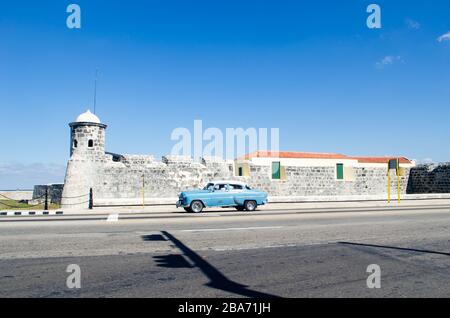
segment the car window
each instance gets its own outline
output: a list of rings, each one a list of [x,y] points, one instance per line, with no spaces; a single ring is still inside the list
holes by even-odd
[[[243,186],[242,185],[234,184],[230,184],[230,190],[243,190]]]
[[[205,186],[204,190],[208,190],[210,187],[214,187],[214,184],[213,183],[209,183]]]
[[[227,189],[227,185],[225,184],[216,184],[214,187],[215,191],[226,191]]]

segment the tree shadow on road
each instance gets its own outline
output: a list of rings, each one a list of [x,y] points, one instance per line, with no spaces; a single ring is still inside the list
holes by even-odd
[[[191,268],[195,267],[198,268],[209,278],[210,282],[206,284],[206,286],[251,298],[279,298],[279,296],[269,294],[253,290],[247,286],[233,281],[229,279],[217,269],[206,261],[199,255],[192,250],[175,237],[166,231],[162,231],[163,236],[173,243],[183,254],[187,258],[195,265],[193,266],[187,262],[180,259],[181,255],[172,255],[158,256],[154,257],[160,267],[177,268]]]

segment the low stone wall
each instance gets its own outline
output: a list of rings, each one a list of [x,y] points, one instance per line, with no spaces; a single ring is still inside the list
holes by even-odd
[[[34,201],[35,200],[42,201],[44,196],[45,196],[46,189],[48,188],[48,195],[49,203],[61,204],[59,203],[61,203],[64,184],[53,184],[49,185],[38,185],[34,186],[34,189],[32,197]]]
[[[409,193],[450,193],[450,163],[443,163],[439,164],[430,164],[420,165],[415,167],[411,169],[409,181],[407,189]]]
[[[33,195],[33,191],[29,190],[12,190],[10,191],[0,191],[0,200],[7,199],[7,198],[13,200],[20,201],[22,200],[27,201],[32,199]]]

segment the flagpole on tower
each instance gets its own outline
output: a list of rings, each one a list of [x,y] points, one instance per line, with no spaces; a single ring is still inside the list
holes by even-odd
[[[94,93],[94,114],[96,114],[96,110],[97,94],[97,89],[98,73],[98,67],[96,70],[95,76]]]

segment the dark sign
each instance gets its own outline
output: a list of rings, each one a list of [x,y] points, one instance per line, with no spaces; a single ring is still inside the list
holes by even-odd
[[[388,163],[389,170],[397,170],[398,166],[399,168],[398,161],[400,160],[396,159],[392,159],[390,160],[389,161],[389,165]]]

